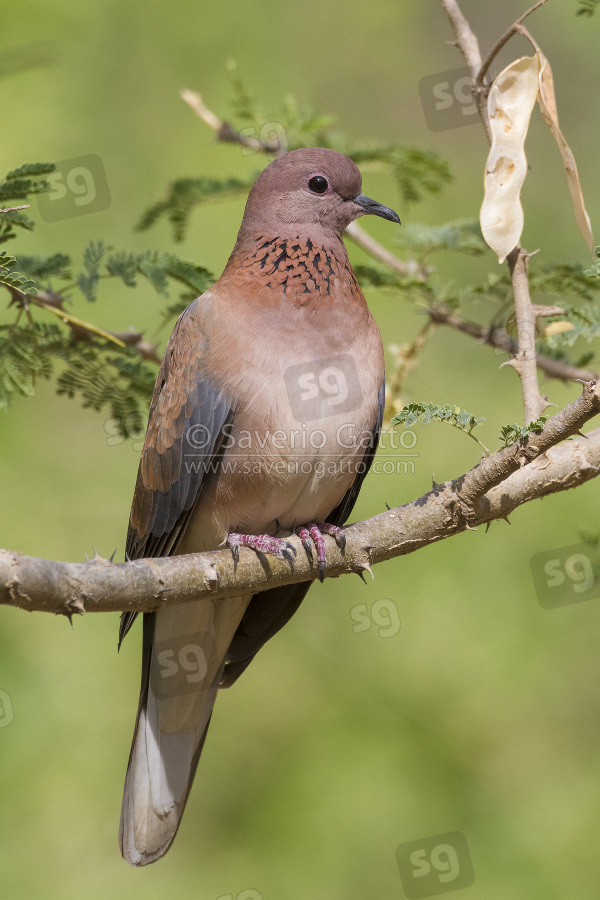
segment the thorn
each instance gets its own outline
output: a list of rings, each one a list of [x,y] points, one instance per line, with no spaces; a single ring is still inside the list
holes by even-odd
[[[360,577],[364,584],[368,584],[367,583],[364,577],[363,572],[359,570],[355,573]]]
[[[366,583],[362,573],[367,570],[371,576],[372,580],[374,580],[374,575],[370,566],[368,563],[357,563],[356,566],[360,569],[359,573],[365,582]]]
[[[477,529],[479,528],[471,526],[467,522],[465,527],[467,531],[468,530],[476,532],[479,530]]]
[[[487,534],[489,530],[491,525],[491,521],[489,521],[486,523],[486,527],[485,534]]]
[[[72,612],[67,613],[70,617],[74,614],[83,615],[86,611],[82,600],[78,598],[68,603],[69,608]]]
[[[386,509],[389,511],[391,508],[387,502],[385,501],[384,501]]]
[[[132,561],[127,552],[125,552],[125,561],[128,562]]]
[[[587,439],[585,440],[589,439],[587,435],[578,430],[575,434],[581,437]]]
[[[109,562],[112,563],[113,563],[115,555],[117,551],[117,548],[115,548],[115,549],[109,558]]]

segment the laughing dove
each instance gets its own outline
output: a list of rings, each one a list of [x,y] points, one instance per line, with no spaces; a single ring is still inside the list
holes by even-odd
[[[271,162],[251,188],[237,241],[220,280],[181,314],[168,343],[155,386],[130,517],[126,554],[133,559],[201,552],[229,545],[236,559],[242,546],[294,562],[294,550],[282,535],[297,533],[310,557],[314,546],[318,575],[323,578],[325,533],[344,546],[342,526],[352,509],[377,447],[384,405],[384,366],[381,336],[353,273],[342,238],[345,227],[362,215],[371,214],[399,223],[398,214],[362,194],[360,171],[348,157],[327,149],[294,150]],[[312,582],[306,582],[220,600],[205,599],[144,614],[142,686],[124,791],[119,838],[122,855],[131,865],[145,865],[163,857],[175,837],[192,784],[219,688],[231,686],[263,645],[294,615]],[[128,631],[136,613],[122,615],[120,641]]]

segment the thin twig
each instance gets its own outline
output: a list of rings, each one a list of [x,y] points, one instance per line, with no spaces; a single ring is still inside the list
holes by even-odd
[[[30,208],[30,204],[24,204],[26,205],[15,206],[13,207],[0,209],[0,214],[9,212],[13,211],[17,211]]]
[[[380,244],[359,226],[357,222],[352,222],[346,229],[346,233],[354,242],[360,246],[376,259],[388,265],[400,274],[421,281],[425,281],[428,274],[416,260],[402,261]]]
[[[270,141],[264,142],[258,138],[249,136],[235,130],[228,121],[223,121],[206,106],[199,93],[186,89],[180,92],[181,97],[194,111],[216,134],[219,141],[238,144],[254,151],[270,154],[280,154],[287,149],[280,141]]]
[[[515,33],[520,33],[527,37],[526,29],[520,28],[522,22],[530,15],[548,0],[539,0],[534,5],[515,21],[490,50],[482,64],[475,80],[477,88],[483,85],[483,81],[492,62],[500,51]]]
[[[49,291],[41,291],[36,295],[26,295],[14,288],[6,286],[12,296],[12,302],[27,313],[31,325],[34,324],[29,307],[34,305],[60,318],[69,328],[76,339],[82,341],[89,341],[95,337],[101,337],[123,348],[127,345],[135,348],[143,359],[160,365],[161,359],[156,347],[143,339],[143,334],[133,331],[121,333],[107,331],[67,313],[63,308],[65,297],[57,292]]]
[[[510,354],[516,354],[518,350],[518,344],[503,328],[486,328],[473,321],[463,320],[450,311],[440,306],[436,306],[427,310],[429,317],[436,323],[448,326],[475,339],[478,343],[483,343]],[[536,359],[537,367],[549,378],[553,378],[563,381],[590,381],[600,378],[600,374],[595,371],[576,367],[542,354],[537,354]],[[534,305],[534,311],[539,315]]]

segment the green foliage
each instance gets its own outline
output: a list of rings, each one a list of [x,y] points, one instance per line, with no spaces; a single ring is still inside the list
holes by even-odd
[[[256,107],[256,102],[247,93],[234,60],[228,60],[227,67],[227,72],[232,90],[231,107],[235,115],[240,119],[247,122],[254,122],[259,114]]]
[[[593,277],[600,278],[600,246],[594,247],[594,256],[595,260],[591,267],[585,270],[583,274],[588,277]]]
[[[395,238],[395,243],[411,251],[421,262],[432,252],[442,250],[456,251],[471,255],[481,255],[486,252],[486,245],[481,234],[479,223],[469,219],[461,219],[436,227],[431,227],[419,224],[410,224],[403,227]]]
[[[166,217],[172,226],[174,239],[179,242],[184,238],[191,213],[196,207],[209,200],[221,199],[247,192],[257,176],[254,175],[246,180],[237,178],[219,179],[204,177],[178,179],[169,186],[166,198],[155,203],[145,211],[136,226],[137,231],[145,231],[161,218]]]
[[[432,294],[430,286],[425,282],[416,278],[401,275],[395,271],[376,265],[355,265],[353,268],[358,281],[362,288],[392,288],[414,301],[420,296],[431,298]]]
[[[16,258],[7,254],[6,251],[0,251],[0,284],[10,288],[14,288],[24,293],[37,294],[37,289],[35,283],[28,276],[17,271],[16,267],[18,263]]]
[[[36,377],[50,377],[52,370],[52,357],[61,345],[61,335],[59,326],[36,323],[32,326],[24,327],[0,325],[0,410],[6,409],[15,395],[32,396],[34,391]]]
[[[593,16],[600,3],[600,0],[579,0],[579,8],[576,12],[576,16],[585,16],[589,17]]]
[[[488,449],[471,433],[477,425],[484,423],[485,419],[476,417],[457,406],[446,405],[440,406],[434,404],[419,402],[412,402],[406,406],[390,420],[392,424],[402,424],[406,429],[417,423],[428,424],[432,421],[436,421],[451,425],[474,439],[487,455]]]
[[[57,393],[71,397],[80,396],[85,407],[99,411],[106,409],[115,421],[122,436],[126,438],[139,433],[143,428],[147,409],[156,377],[156,369],[140,359],[135,350],[128,348],[120,355],[104,355],[99,347],[78,347],[69,355],[67,368],[61,373],[57,381]],[[107,343],[103,349],[110,349]]]
[[[77,278],[77,283],[88,302],[94,302],[97,298],[97,290],[99,278],[99,270],[100,264],[107,251],[107,249],[102,242],[95,243],[92,241],[85,250],[83,259],[86,273],[80,273]]]
[[[21,210],[10,209],[11,206],[24,205],[31,195],[47,190],[49,184],[40,177],[55,170],[54,164],[40,163],[24,165],[8,173],[0,182],[0,208],[8,206],[7,210],[0,213],[0,244],[17,237],[16,228],[32,231],[35,223]]]
[[[70,278],[71,261],[69,257],[63,254],[57,253],[50,257],[46,256],[19,256],[19,265],[23,272],[33,278],[42,279],[46,279],[54,275],[60,278]]]
[[[373,163],[378,168],[389,170],[396,183],[402,198],[406,203],[420,201],[426,193],[438,194],[445,183],[451,181],[450,169],[447,162],[436,153],[398,144],[383,146],[354,147],[343,144],[331,147],[347,153],[358,165]],[[330,146],[327,142],[322,146]]]
[[[27,164],[8,173],[0,183],[0,202],[3,206],[7,201],[26,201],[30,195],[39,193],[48,189],[48,183],[39,176],[53,172],[56,167],[52,164],[38,163],[40,164]]]
[[[522,425],[514,424],[502,426],[500,432],[500,439],[505,447],[508,445],[526,437],[533,433],[539,433],[549,416],[540,416],[539,418],[531,422],[527,425]]]
[[[49,324],[35,320],[40,307],[64,313],[64,305],[78,287],[88,302],[96,302],[101,279],[119,278],[127,287],[136,288],[140,276],[162,296],[169,297],[172,286],[183,288],[180,301],[164,311],[164,322],[212,285],[214,278],[204,267],[182,260],[174,254],[149,251],[142,253],[113,252],[101,242],[91,241],[83,253],[83,270],[72,279],[74,264],[69,256],[59,253],[49,256],[12,256],[0,251],[0,285],[12,290],[16,316],[13,323],[0,326],[0,408],[7,408],[16,396],[32,396],[37,378],[57,375],[57,393],[81,398],[83,405],[98,410],[106,409],[123,437],[140,434],[156,376],[156,365],[143,360],[135,346],[120,346],[100,335],[95,327],[65,314],[66,322]],[[58,290],[52,288],[53,280],[69,282]],[[21,298],[26,295],[31,299],[26,307]]]

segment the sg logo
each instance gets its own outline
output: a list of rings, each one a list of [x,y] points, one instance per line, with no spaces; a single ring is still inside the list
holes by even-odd
[[[355,633],[361,633],[369,630],[374,623],[379,629],[379,637],[384,638],[395,636],[400,630],[401,624],[396,604],[390,599],[381,599],[373,602],[369,613],[367,603],[360,604],[351,608],[350,614],[354,623],[352,627]]]
[[[129,433],[133,450],[137,453],[143,448],[145,433],[143,428],[137,420],[137,417],[130,415],[125,420],[125,425]],[[118,420],[114,418],[110,418],[105,420],[103,425],[106,436],[106,444],[110,447],[122,444],[128,439],[123,436]]]
[[[153,651],[157,664],[152,666],[152,686],[155,693],[161,699],[177,696],[198,691],[208,671],[208,662],[214,639],[210,632],[202,632],[155,643]]]
[[[303,423],[351,411],[359,407],[362,401],[362,392],[353,358],[348,354],[342,354],[336,357],[317,360],[286,369],[284,379],[292,413],[296,421]]]
[[[460,832],[452,832],[399,845],[396,851],[396,856],[405,895],[410,900],[432,896],[472,885],[474,881],[474,873],[465,836]]]
[[[264,123],[258,128],[255,126],[251,126],[241,129],[239,133],[245,138],[249,139],[249,144],[243,147],[242,151],[242,155],[248,155],[256,153],[260,151],[262,146],[269,148],[267,155],[270,159],[274,159],[278,154],[288,150],[288,141],[286,131],[282,123],[272,121]]]
[[[474,123],[477,119],[477,108],[472,95],[472,77],[468,68],[461,68],[426,76],[420,80],[418,86],[427,125],[431,131],[442,131]]]
[[[600,597],[600,549],[596,543],[588,542],[534,555],[530,561],[533,580],[540,605],[545,608],[553,608]]]
[[[10,696],[7,691],[0,689],[0,728],[9,726],[14,721],[14,712]]]
[[[241,892],[236,896],[230,893],[226,895],[222,895],[216,900],[263,900],[262,894],[256,890],[252,889],[248,889]]]
[[[110,206],[110,195],[104,167],[99,156],[92,154],[56,163],[56,170],[45,177],[50,186],[50,190],[37,195],[40,214],[45,221],[52,222],[104,210]]]

